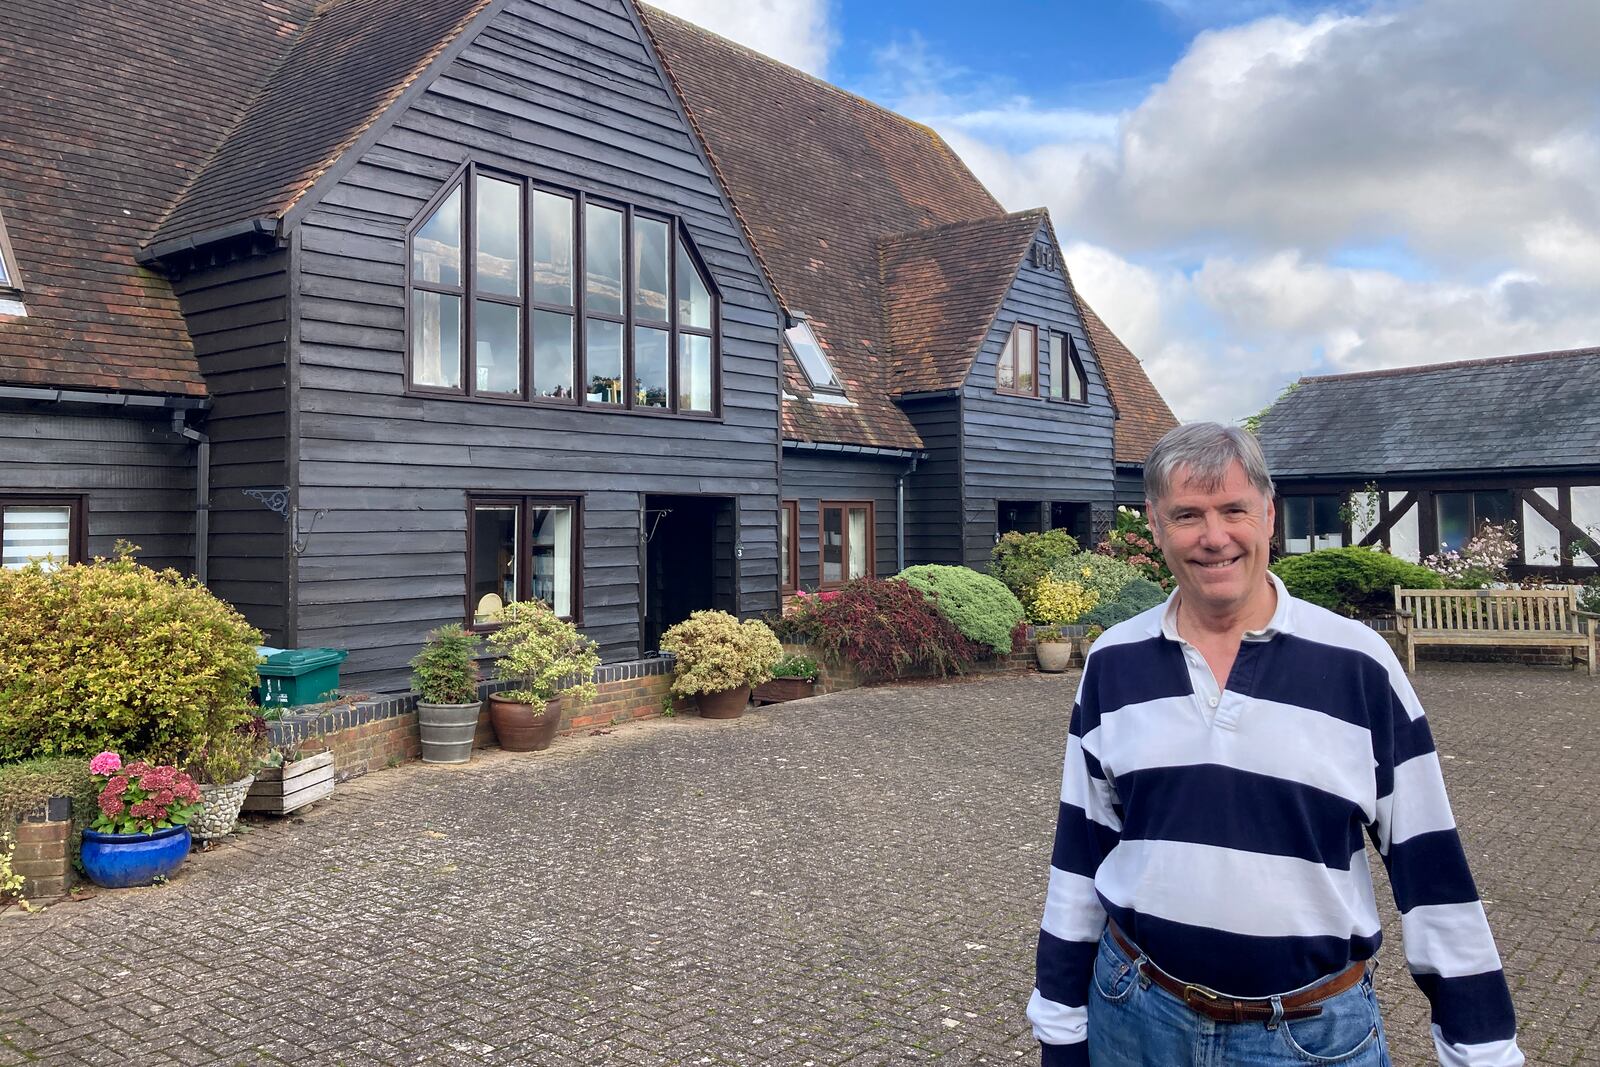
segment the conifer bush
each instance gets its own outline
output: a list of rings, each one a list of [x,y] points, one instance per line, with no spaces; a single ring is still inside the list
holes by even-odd
[[[1292,595],[1349,617],[1369,617],[1393,612],[1394,603],[1392,587],[1439,589],[1444,584],[1439,575],[1424,567],[1410,563],[1374,549],[1362,547],[1341,547],[1284,557],[1271,566]]]
[[[1162,603],[1167,599],[1168,593],[1155,583],[1143,578],[1138,578],[1123,587],[1112,602],[1098,605],[1082,615],[1077,621],[1087,626],[1092,625],[1106,628],[1126,620]]]
[[[970,640],[986,647],[996,655],[1008,655],[1012,648],[1012,632],[1018,623],[1025,620],[1026,614],[1017,597],[999,580],[966,567],[942,565],[923,565],[907,568],[895,577],[919,590],[929,598],[934,608]]]
[[[0,761],[51,755],[89,755],[109,749],[168,761],[180,758],[206,739],[227,733],[246,717],[251,687],[256,684],[260,634],[233,608],[197,582],[169,569],[156,572],[132,559],[133,546],[120,545],[118,558],[53,567],[39,563],[0,571]]]

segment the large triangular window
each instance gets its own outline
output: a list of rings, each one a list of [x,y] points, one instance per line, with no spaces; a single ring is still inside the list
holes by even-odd
[[[7,232],[3,215],[0,215],[0,315],[21,315],[26,313],[22,301],[22,281],[13,249]]]
[[[832,365],[808,323],[803,318],[785,332],[786,341],[814,391],[825,393],[842,394],[842,386]]]

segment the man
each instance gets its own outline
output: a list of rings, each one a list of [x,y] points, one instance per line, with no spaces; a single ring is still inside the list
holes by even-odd
[[[1362,835],[1369,834],[1391,874],[1410,971],[1432,1004],[1435,1051],[1445,1067],[1520,1066],[1510,992],[1457,835],[1423,710],[1392,652],[1370,628],[1291,597],[1267,567],[1275,518],[1272,483],[1255,438],[1236,428],[1191,423],[1167,433],[1146,462],[1145,489],[1152,530],[1179,587],[1165,604],[1110,629],[1094,645],[1072,711],[1059,816],[1029,1015],[1042,1045],[1043,1066],[1161,1067],[1327,1063],[1363,1067],[1389,1064],[1369,971],[1382,937]]]

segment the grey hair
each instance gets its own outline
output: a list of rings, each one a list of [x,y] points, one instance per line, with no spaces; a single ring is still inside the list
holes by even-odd
[[[1178,471],[1183,469],[1188,479],[1206,491],[1213,491],[1221,485],[1231,464],[1236,461],[1240,463],[1251,485],[1270,501],[1276,491],[1264,457],[1255,435],[1241,428],[1206,422],[1181,425],[1166,433],[1152,450],[1145,464],[1144,485],[1146,499],[1153,505],[1165,497]]]

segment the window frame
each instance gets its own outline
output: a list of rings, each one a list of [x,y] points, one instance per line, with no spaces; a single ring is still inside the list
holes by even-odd
[[[41,495],[0,491],[0,542],[4,535],[4,513],[10,507],[64,506],[69,508],[68,557],[68,564],[84,563],[88,558],[87,547],[87,498],[82,495],[49,494]]]
[[[786,542],[783,535],[782,518],[779,525],[780,543],[780,594],[785,595],[797,593],[800,585],[799,576],[799,501],[795,499],[780,500],[780,515],[788,517],[789,531]],[[789,581],[783,582],[782,563],[787,563]],[[819,527],[819,553],[820,551],[820,525]]]
[[[807,317],[799,316],[794,326],[782,331],[783,337],[783,344],[800,369],[813,393],[843,397],[845,392],[838,370],[817,336]],[[803,329],[832,377],[831,382],[820,384],[815,380],[790,338],[791,331]]]
[[[1060,330],[1051,330],[1048,335],[1051,346],[1058,337],[1064,342],[1063,352],[1064,362],[1063,373],[1058,376],[1052,350],[1050,363],[1051,379],[1048,392],[1048,399],[1053,402],[1083,406],[1089,403],[1087,374],[1074,338],[1071,334]],[[1070,390],[1056,391],[1066,383],[1068,374],[1081,395],[1075,398]]]
[[[1500,523],[1517,523],[1519,530],[1516,539],[1517,553],[1509,562],[1519,564],[1524,563],[1525,545],[1525,533],[1521,529],[1519,505],[1520,501],[1515,492],[1508,488],[1467,489],[1438,489],[1433,492],[1432,497],[1434,547],[1437,553],[1442,554],[1450,551],[1461,552],[1467,543],[1480,535],[1483,525],[1496,520],[1479,514],[1478,496],[1497,495],[1506,498],[1510,507],[1510,512]],[[1464,542],[1454,549],[1446,549],[1441,524],[1442,518],[1439,505],[1442,497],[1465,497],[1468,515],[1467,530]]]
[[[481,508],[516,507],[517,602],[531,600],[532,565],[531,512],[536,506],[569,506],[572,510],[571,582],[572,614],[560,617],[578,626],[583,625],[583,497],[578,495],[506,493],[502,492],[473,493],[466,496],[466,564],[464,576],[464,628],[473,633],[488,633],[500,628],[495,624],[476,623],[473,583],[475,569],[476,511]]]
[[[1293,493],[1280,496],[1277,507],[1281,529],[1282,554],[1286,556],[1307,554],[1327,548],[1348,547],[1352,541],[1349,521],[1340,514],[1339,544],[1326,544],[1320,543],[1324,536],[1316,531],[1316,500],[1325,499],[1334,501],[1338,514],[1348,507],[1348,499],[1338,493]],[[1301,502],[1308,509],[1309,547],[1302,552],[1290,549],[1289,527],[1291,511]]]
[[[0,212],[0,264],[4,267],[7,278],[0,282],[0,296],[20,300],[24,294],[25,289],[19,264],[6,226],[3,212]]]
[[[866,514],[867,546],[865,556],[867,566],[866,573],[857,577],[876,578],[876,540],[874,503],[869,500],[825,500],[818,503],[818,590],[838,588],[855,579],[848,575],[848,563],[850,548],[848,513],[852,508],[865,508]],[[841,511],[841,578],[836,581],[829,581],[824,578],[825,548],[823,541],[826,525],[826,512],[837,509]]]
[[[548,182],[536,176],[485,166],[469,160],[456,169],[406,227],[404,262],[404,394],[466,401],[586,409],[614,413],[713,421],[722,421],[722,293],[681,217]],[[519,255],[520,290],[516,302],[498,294],[484,298],[520,308],[519,349],[521,385],[517,393],[476,391],[476,254],[477,179],[479,175],[519,185],[522,222]],[[667,224],[667,369],[668,405],[659,408],[635,402],[635,331],[633,261],[635,216]],[[413,311],[416,292],[437,292],[462,299],[460,388],[418,385],[413,347]],[[535,191],[560,196],[572,202],[572,305],[562,306],[534,300],[532,258]],[[590,204],[622,213],[623,310],[621,316],[586,309],[586,213]],[[431,283],[418,283],[413,276],[413,239],[457,189],[462,191],[462,250],[461,284],[458,290]],[[573,396],[545,398],[537,393],[533,344],[534,316],[540,311],[571,315],[573,334]],[[588,401],[587,323],[590,318],[622,325],[623,401],[620,405]],[[706,337],[710,345],[711,410],[679,409],[680,336]],[[678,249],[680,242],[710,298],[710,327],[704,328],[681,323],[678,311]],[[645,319],[639,324],[659,329],[661,323]]]
[[[999,375],[1000,363],[997,359],[995,392],[1000,395],[1037,398],[1039,394],[1038,352],[1039,346],[1039,328],[1032,323],[1015,322],[1000,355],[1001,360],[1006,359],[1009,352],[1013,384],[1018,380],[1017,344],[1018,336],[1022,331],[1028,331],[1032,336],[1032,365],[1031,388],[1027,390],[1014,387],[1009,388],[1001,386]]]

